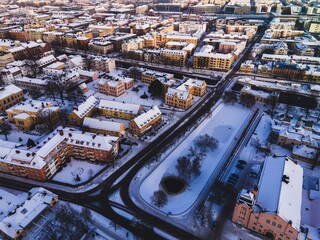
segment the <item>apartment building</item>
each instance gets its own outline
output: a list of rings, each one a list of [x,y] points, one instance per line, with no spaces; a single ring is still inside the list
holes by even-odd
[[[184,83],[177,87],[178,90],[187,91],[191,93],[192,95],[199,96],[203,96],[206,90],[206,86],[207,86],[206,82],[201,80],[196,79],[188,78]]]
[[[141,137],[143,134],[152,129],[152,127],[161,122],[162,117],[162,113],[161,112],[157,106],[155,106],[148,111],[136,117],[132,120],[129,123],[129,130],[135,135],[139,137]]]
[[[189,92],[185,90],[181,90],[172,88],[168,88],[167,92],[165,96],[165,104],[169,106],[174,106],[172,107],[180,108],[186,110],[192,105],[192,94]]]
[[[216,53],[212,53],[211,50],[209,51],[204,51],[196,52],[194,55],[193,67],[195,68],[210,69],[229,70],[236,59],[236,58],[235,54],[231,53],[227,54]],[[212,50],[212,46],[208,45],[206,45],[203,47],[210,49],[210,46]]]
[[[7,64],[13,62],[15,60],[13,54],[11,52],[5,51],[1,51],[0,54],[0,68],[3,68],[7,66]]]
[[[85,117],[83,123],[83,128],[90,132],[94,132],[95,133],[109,135],[118,137],[122,137],[125,136],[125,125],[122,123],[115,122],[113,121],[109,121],[98,119],[93,118]]]
[[[53,211],[50,209],[57,205],[58,201],[58,196],[55,194],[41,187],[36,187],[38,188],[33,188],[26,193],[20,194],[15,195],[11,193],[4,190],[1,190],[2,201],[1,205],[3,212],[0,223],[0,229],[8,238],[13,239],[20,239],[27,235],[30,230],[35,226],[33,226],[40,218],[40,222],[46,215],[45,211]]]
[[[175,74],[166,73],[152,70],[146,69],[141,69],[141,78],[140,76],[141,81],[149,84],[156,79],[163,78],[169,79],[173,79],[174,75]]]
[[[87,159],[91,161],[110,162],[114,160],[118,153],[119,145],[117,137],[107,136],[102,136],[91,133],[83,133],[68,129],[64,129],[60,128],[54,132],[47,138],[41,142],[35,150],[24,150],[6,147],[0,147],[0,172],[3,172],[18,176],[37,180],[44,181],[52,177],[57,171],[66,161],[70,156],[83,160]]]
[[[81,104],[72,112],[71,113],[68,118],[70,123],[74,125],[81,126],[85,117],[91,117],[94,112],[95,108],[98,103],[98,101],[94,96],[90,96],[86,101]]]
[[[60,107],[55,106],[50,102],[46,102],[34,100],[27,100],[18,104],[17,104],[10,108],[6,110],[6,112],[9,118],[9,121],[14,123],[20,129],[27,131],[32,129],[40,121],[41,117],[50,116],[50,121],[57,123],[60,119]]]
[[[112,118],[119,118],[129,120],[133,119],[139,115],[139,114],[143,109],[144,108],[140,105],[127,103],[113,101],[105,100],[101,100],[98,106],[99,113],[104,116],[106,116]]]
[[[255,67],[253,63],[251,63],[253,62],[249,60],[245,61],[247,62],[241,63],[240,68],[240,72],[249,73],[254,73],[254,69]]]
[[[117,97],[125,93],[125,86],[124,82],[118,79],[108,78],[104,78],[100,80],[99,79],[98,85],[100,94],[101,93],[103,93],[107,95],[111,95]]]
[[[136,39],[131,39],[126,41],[122,43],[122,52],[128,52],[130,51],[143,49],[145,47],[144,43],[144,39],[142,38],[134,38]]]
[[[91,64],[90,68],[97,71],[101,71],[109,73],[110,72],[114,71],[116,68],[115,59],[113,58],[101,57],[95,56],[90,58],[89,60]]]
[[[3,112],[9,108],[20,102],[24,99],[24,97],[22,89],[14,85],[8,85],[10,86],[2,87],[0,89],[0,111]]]
[[[167,35],[165,38],[166,43],[169,42],[183,42],[192,43],[196,45],[198,44],[199,38],[200,37],[196,37],[188,35],[182,35],[175,34],[171,35]]]
[[[160,51],[160,58],[162,59],[162,63],[165,64],[170,65],[181,66],[185,66],[187,58],[187,52],[183,50],[176,50],[164,49]]]
[[[114,50],[112,42],[101,39],[93,39],[88,45],[89,51],[100,54],[106,54],[110,53]]]
[[[13,67],[9,68],[3,68],[0,73],[2,77],[3,82],[8,85],[13,83],[16,78],[22,77],[22,72],[20,68],[18,67]]]
[[[289,157],[267,157],[264,162],[258,185],[252,192],[244,189],[239,193],[233,215],[232,220],[235,223],[267,237],[271,239],[286,240],[296,240],[300,231],[301,216],[302,198],[303,168]]]
[[[35,78],[23,77],[18,77],[13,81],[15,85],[24,89],[32,89],[41,91],[45,91],[47,85],[47,81],[42,79]]]

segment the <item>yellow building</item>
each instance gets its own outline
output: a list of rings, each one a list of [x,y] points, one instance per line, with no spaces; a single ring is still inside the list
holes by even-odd
[[[2,68],[6,67],[7,64],[10,63],[14,61],[14,57],[12,53],[8,52],[2,52],[4,51],[0,52],[0,68]]]
[[[193,67],[196,68],[208,69],[229,70],[236,59],[236,57],[232,54],[227,54],[213,53],[209,54],[199,52],[195,53],[194,58]]]
[[[69,116],[69,121],[71,124],[81,126],[85,117],[91,117],[94,112],[96,104],[98,103],[98,101],[94,96],[90,96],[87,100],[78,106]]]
[[[95,53],[104,54],[106,54],[112,52],[114,48],[112,42],[108,41],[100,40],[94,39],[96,40],[93,40],[88,44],[89,50]]]
[[[187,81],[182,84],[177,88],[179,90],[186,91],[190,92],[192,95],[199,96],[203,96],[206,90],[206,86],[207,86],[205,81],[194,79],[189,78]]]
[[[3,112],[9,108],[20,102],[24,99],[23,90],[18,87],[17,87],[14,85],[10,85],[5,87],[0,88],[0,111]]]
[[[138,116],[140,112],[143,108],[142,106],[135,104],[126,103],[113,101],[105,100],[101,100],[98,107],[99,111],[100,114],[106,116],[113,118],[118,118],[130,120],[133,119]]]
[[[112,121],[101,120],[92,118],[85,117],[83,123],[83,127],[89,131],[90,132],[94,132],[100,134],[112,135],[113,136],[121,137],[125,136],[125,125],[122,123],[120,123]]]
[[[240,65],[240,72],[249,73],[254,73],[254,65],[251,60],[250,62],[248,61],[243,63]]]
[[[155,106],[145,113],[142,114],[135,118],[131,121],[129,123],[129,128],[130,132],[131,132],[139,137],[141,136],[148,131],[154,126],[160,122],[162,117],[162,116],[161,112],[157,106]]]
[[[15,124],[18,128],[26,131],[31,129],[39,122],[41,114],[44,114],[41,116],[45,117],[46,111],[51,111],[48,114],[53,121],[53,122],[57,122],[59,121],[60,113],[60,108],[58,107],[53,106],[53,104],[49,102],[45,102],[33,100],[27,100],[23,102],[12,107],[7,110],[6,111],[7,114],[10,122],[14,122]]]
[[[169,88],[165,96],[165,104],[175,107],[180,108],[185,110],[189,108],[192,104],[192,95],[190,92],[177,89]]]
[[[179,50],[163,49],[165,50],[161,50],[160,55],[163,64],[179,66],[185,66],[186,64],[187,56],[187,52],[183,50]]]
[[[134,39],[130,39],[122,43],[122,52],[128,52],[130,51],[143,49],[145,47],[144,43],[144,39],[142,38],[136,38]]]

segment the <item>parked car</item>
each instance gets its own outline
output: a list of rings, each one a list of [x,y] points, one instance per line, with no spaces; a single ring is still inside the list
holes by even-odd
[[[236,167],[240,169],[244,169],[244,168],[246,165],[247,164],[246,161],[242,160],[238,160],[238,162],[236,166]]]

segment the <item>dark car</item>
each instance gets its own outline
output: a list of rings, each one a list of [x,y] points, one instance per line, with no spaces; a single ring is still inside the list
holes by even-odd
[[[238,160],[238,162],[236,166],[236,167],[240,169],[244,169],[244,168],[246,165],[247,164],[246,161],[242,160]]]

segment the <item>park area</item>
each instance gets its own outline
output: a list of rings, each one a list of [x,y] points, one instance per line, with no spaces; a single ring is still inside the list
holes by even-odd
[[[190,209],[196,201],[207,184],[214,177],[219,173],[215,170],[220,166],[223,165],[227,158],[230,148],[237,135],[246,125],[249,121],[251,110],[240,105],[230,105],[220,104],[212,113],[208,118],[207,118],[168,155],[156,169],[144,177],[140,186],[140,194],[143,200],[148,204],[167,214],[177,215],[182,214]],[[165,198],[167,199],[164,204],[160,204],[154,199],[154,195],[158,190],[166,194]]]

